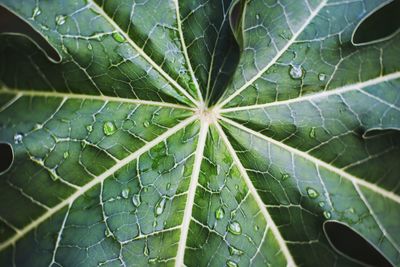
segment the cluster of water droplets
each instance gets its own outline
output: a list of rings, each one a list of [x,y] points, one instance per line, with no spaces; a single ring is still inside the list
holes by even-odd
[[[24,135],[23,137],[23,134],[19,133],[17,133],[15,134],[13,140],[14,138],[14,143],[17,144],[18,144],[22,143]]]
[[[65,24],[66,20],[67,17],[63,15],[60,15],[56,16],[55,20],[57,25],[61,26],[61,25]]]
[[[300,80],[304,78],[306,74],[306,71],[303,66],[299,65],[290,65],[289,68],[289,75],[292,79],[296,80]],[[318,73],[317,77],[320,82],[324,82],[326,80],[327,76],[325,73],[321,72],[322,73]]]

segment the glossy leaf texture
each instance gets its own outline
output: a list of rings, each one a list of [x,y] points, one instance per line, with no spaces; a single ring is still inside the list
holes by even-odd
[[[351,1],[325,0],[187,0],[72,0],[66,1],[0,0],[0,5],[20,18],[47,40],[60,56],[60,62],[53,60],[31,39],[20,33],[6,32],[0,33],[0,143],[10,143],[13,158],[10,166],[0,173],[0,266],[331,266],[363,266],[364,263],[336,250],[324,232],[324,222],[333,221],[346,225],[367,241],[394,266],[400,266],[400,54],[400,32],[382,41],[360,46],[352,45],[352,34],[363,20],[392,1],[370,0]]]

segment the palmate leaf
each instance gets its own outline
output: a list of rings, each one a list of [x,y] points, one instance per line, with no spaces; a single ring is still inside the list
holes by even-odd
[[[86,0],[66,1],[0,0],[0,4],[23,19],[44,36],[60,55],[60,63],[50,60],[32,41],[20,34],[4,33],[0,35],[0,141],[12,144],[15,156],[11,167],[0,176],[0,266],[142,266],[153,264],[161,266],[357,266],[362,264],[340,253],[331,246],[323,230],[324,221],[336,221],[347,225],[368,241],[394,265],[400,266],[400,188],[399,184],[400,134],[400,35],[369,45],[356,47],[351,44],[351,36],[358,23],[385,3],[380,0],[348,1],[326,1],[320,0],[286,1],[251,0],[247,1],[166,0],[130,1]]]

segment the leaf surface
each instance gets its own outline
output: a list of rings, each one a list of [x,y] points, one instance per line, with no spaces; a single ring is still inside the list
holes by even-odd
[[[400,266],[400,189],[398,180],[400,152],[400,65],[396,56],[400,53],[400,33],[384,41],[358,47],[351,45],[351,36],[358,23],[386,3],[376,0],[355,1],[203,1],[154,0],[146,1],[17,1],[1,0],[0,4],[21,18],[44,37],[59,53],[61,62],[52,61],[31,39],[20,33],[0,33],[0,141],[12,144],[14,156],[11,167],[0,175],[0,266],[7,266],[230,266],[359,266],[364,264],[334,249],[323,230],[324,221],[335,221],[345,224],[368,241],[394,266]]]

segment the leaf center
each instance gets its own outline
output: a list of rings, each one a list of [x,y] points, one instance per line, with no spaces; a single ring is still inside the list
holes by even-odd
[[[201,103],[198,108],[197,113],[197,114],[202,122],[204,122],[208,124],[212,124],[217,122],[219,115],[219,111],[217,108],[213,107],[206,107],[208,106],[204,103]]]

